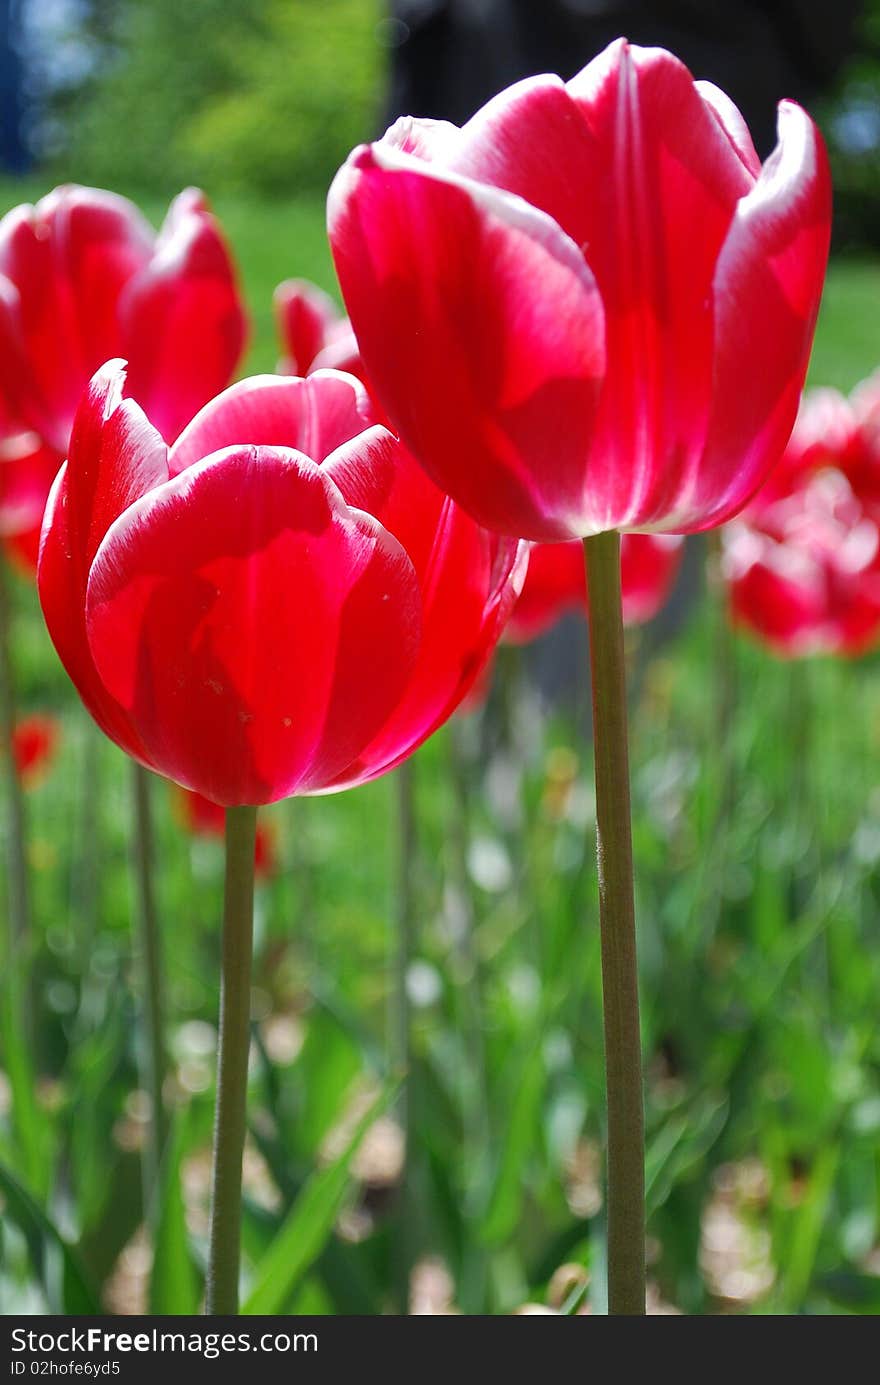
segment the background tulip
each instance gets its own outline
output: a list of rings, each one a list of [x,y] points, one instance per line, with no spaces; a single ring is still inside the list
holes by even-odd
[[[189,790],[180,790],[177,796],[181,816],[188,831],[194,835],[223,838],[225,827],[225,814],[222,807],[201,795]],[[275,849],[273,836],[264,823],[258,821],[255,834],[254,867],[256,878],[266,878],[275,872]]]
[[[18,720],[14,730],[13,747],[16,770],[25,788],[32,788],[48,770],[56,753],[61,735],[61,724],[57,718],[39,713],[33,713]]]
[[[779,467],[742,516],[724,531],[724,566],[734,618],[785,658],[820,653],[858,655],[880,639],[880,441],[871,424],[873,387],[861,387],[850,402],[834,390],[818,390],[806,396],[789,446]]]
[[[110,192],[67,184],[54,190],[36,204],[16,206],[0,222],[0,457],[0,537],[7,555],[25,568],[36,568],[40,522],[50,486],[67,451],[75,410],[92,374],[108,359],[123,353],[129,360],[128,387],[165,438],[171,441],[199,408],[231,380],[245,340],[245,319],[229,251],[200,191],[188,189],[174,199],[158,236],[131,201]],[[137,895],[144,918],[153,919],[149,862],[149,801],[146,783],[135,783]],[[5,601],[0,599],[0,638],[5,702],[14,703]],[[13,835],[19,862],[11,874],[26,880],[22,828]],[[23,918],[27,911],[23,882],[16,911]],[[154,1110],[158,1110],[161,1073],[154,1084]],[[148,960],[156,955],[155,938],[143,951]],[[153,977],[146,990],[155,996],[158,983]],[[152,933],[152,923],[142,924],[144,939]],[[13,820],[23,822],[21,809],[13,809]]]
[[[35,205],[20,205],[0,220],[0,388],[11,416],[23,420],[62,460],[78,402],[91,376],[106,360],[123,354],[129,361],[128,388],[166,440],[173,440],[198,409],[231,380],[245,340],[245,319],[229,251],[200,191],[188,189],[174,200],[158,236],[130,201],[107,191],[70,185],[55,189]]]
[[[828,250],[831,187],[822,139],[812,121],[792,102],[779,106],[779,145],[762,168],[740,114],[723,92],[697,81],[672,54],[617,41],[565,85],[556,77],[532,77],[499,94],[463,127],[405,118],[376,143],[356,149],[332,185],[328,207],[330,239],[342,289],[372,388],[394,427],[435,479],[484,525],[538,541],[580,537],[612,529],[687,532],[717,525],[743,506],[779,458],[792,427],[807,365]]]
[[[587,592],[583,548],[579,542],[558,544],[536,544],[531,548],[525,584],[507,625],[506,637],[513,642],[524,643],[536,638],[547,630],[567,611],[587,610]],[[676,536],[627,534],[621,542],[621,581],[624,624],[635,625],[652,619],[669,595],[680,565],[684,541]]]
[[[88,709],[106,732],[140,762],[223,805],[254,804],[361,783],[398,763],[455,709],[490,652],[519,589],[526,557],[518,545],[486,534],[434,488],[386,430],[374,426],[369,397],[354,378],[326,371],[304,380],[261,377],[234,386],[204,408],[169,450],[134,401],[122,400],[123,368],[113,362],[94,377],[77,414],[68,457],[47,504],[38,580],[47,628]]]
[[[308,280],[290,279],[278,284],[274,296],[275,316],[282,353],[276,368],[280,374],[304,376],[322,368],[340,369],[363,380],[363,369],[356,340],[348,320],[340,311],[331,297]]]
[[[41,442],[40,438],[30,430],[16,429],[13,424],[0,440],[0,540],[7,557],[16,565],[28,572],[35,572],[42,519],[47,495],[59,465],[59,457],[55,451]]]

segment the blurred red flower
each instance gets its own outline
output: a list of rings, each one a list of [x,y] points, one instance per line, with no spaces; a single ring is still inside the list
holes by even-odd
[[[234,385],[206,406],[169,449],[133,400],[122,400],[124,368],[112,361],[92,380],[76,416],[67,464],[58,475],[47,505],[37,580],[50,635],[85,704],[107,734],[143,764],[225,806],[333,790],[366,781],[394,767],[454,711],[493,649],[523,580],[527,546],[487,534],[439,491],[375,417],[369,397],[357,379],[330,370],[299,378],[259,377]]]
[[[744,505],[781,455],[796,416],[825,271],[830,227],[830,181],[822,137],[809,117],[791,101],[779,108],[779,146],[762,167],[740,114],[723,92],[692,77],[672,54],[617,41],[566,84],[554,76],[531,77],[496,96],[461,129],[443,122],[402,119],[377,143],[356,148],[332,185],[327,220],[339,279],[371,386],[397,433],[441,486],[482,523],[497,531],[541,541],[580,538],[609,529],[690,532],[720,524]]]
[[[819,390],[806,394],[791,440],[780,465],[740,518],[723,530],[723,569],[729,588],[733,618],[784,657],[821,653],[858,655],[880,640],[880,435],[875,421],[876,382],[867,382],[848,400],[834,390]]]
[[[18,206],[0,220],[0,432],[17,460],[0,465],[8,473],[0,485],[0,532],[24,561],[33,555],[49,485],[65,455],[76,406],[93,373],[108,359],[124,355],[129,361],[128,388],[165,438],[171,442],[199,408],[230,381],[242,350],[247,327],[229,251],[201,193],[189,188],[174,200],[158,236],[130,201],[103,190],[64,185],[35,204]],[[14,522],[8,517],[8,494],[19,497]]]
[[[564,614],[571,610],[587,613],[587,594],[583,546],[579,541],[557,544],[535,544],[531,549],[524,587],[507,626],[505,637],[515,643],[529,642],[545,632]],[[624,624],[640,624],[652,619],[669,596],[681,562],[684,540],[677,535],[625,534],[621,543],[621,577]]]
[[[35,572],[43,512],[47,496],[60,462],[59,454],[42,443],[37,434],[9,422],[4,429],[0,422],[0,542],[7,557],[18,566],[30,573]]]
[[[57,718],[44,714],[35,713],[21,718],[16,723],[13,733],[13,756],[19,777],[26,788],[33,787],[48,771],[56,753],[61,734],[61,725]]]
[[[283,352],[277,367],[280,374],[302,376],[323,368],[339,369],[364,379],[357,344],[348,319],[342,314],[330,296],[310,281],[299,279],[288,279],[279,284],[274,293],[275,316]]]
[[[196,835],[223,837],[225,832],[225,812],[224,808],[194,791],[178,788],[177,797],[185,826],[191,834]],[[274,836],[269,827],[262,820],[257,823],[255,841],[254,860],[256,875],[265,879],[274,874],[276,866]]]

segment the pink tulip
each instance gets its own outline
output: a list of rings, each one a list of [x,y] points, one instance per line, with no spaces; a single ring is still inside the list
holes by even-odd
[[[47,495],[61,460],[53,449],[46,446],[34,432],[22,429],[13,424],[4,432],[0,427],[0,542],[8,558],[27,572],[35,573],[41,524]]]
[[[500,532],[542,541],[578,538],[612,529],[690,532],[718,525],[742,508],[780,457],[792,428],[807,365],[827,257],[830,222],[830,180],[822,138],[810,118],[793,102],[780,103],[778,146],[762,168],[741,115],[722,92],[692,76],[672,54],[616,41],[567,84],[552,75],[530,78],[499,94],[460,129],[442,122],[402,119],[379,142],[356,149],[333,183],[328,204],[329,232],[342,290],[372,387],[392,426],[437,482],[481,523]]]
[[[322,368],[341,369],[360,377],[359,362],[357,347],[348,319],[343,315],[329,295],[308,280],[290,279],[278,284],[274,294],[275,317],[283,353],[277,367],[280,374],[303,376]]]
[[[818,390],[806,396],[788,448],[779,467],[740,518],[724,531],[724,564],[734,619],[785,658],[820,653],[858,655],[880,640],[880,437],[873,428],[869,389],[862,387],[849,401],[834,390]]]
[[[245,318],[228,249],[201,193],[189,188],[174,200],[158,236],[131,202],[110,192],[67,185],[54,190],[34,206],[20,205],[0,220],[0,391],[10,415],[24,422],[60,460],[65,454],[78,401],[95,371],[108,359],[123,355],[129,360],[128,389],[166,440],[172,441],[200,408],[230,381],[245,341]]]
[[[135,402],[122,399],[124,366],[112,361],[94,377],[77,412],[67,463],[57,478],[46,509],[37,582],[49,633],[86,706],[106,733],[140,762],[223,806],[264,803],[296,793],[319,793],[361,783],[394,767],[451,714],[487,660],[522,584],[526,546],[487,534],[439,492],[375,418],[366,390],[352,376],[322,371],[303,379],[266,376],[240,382],[207,404],[169,449]]]

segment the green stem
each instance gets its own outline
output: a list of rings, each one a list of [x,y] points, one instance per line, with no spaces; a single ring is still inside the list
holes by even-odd
[[[101,795],[101,762],[102,736],[90,717],[84,714],[82,718],[83,737],[82,756],[82,795],[80,805],[81,820],[74,883],[76,913],[79,917],[78,944],[82,975],[87,976],[97,930],[100,907],[101,855],[102,824],[100,811]]]
[[[645,1314],[645,1238],[644,1121],[633,878],[626,700],[620,568],[620,535],[612,530],[587,539],[584,544],[589,592],[601,938],[608,1134],[607,1168],[608,1276],[609,1313],[616,1315]]]
[[[144,1184],[145,1206],[148,1210],[154,1198],[167,1129],[164,1095],[166,1060],[164,1032],[164,991],[161,942],[153,883],[153,832],[150,796],[150,774],[140,764],[132,763],[132,782],[134,826],[133,859],[137,904],[137,918],[143,971],[144,1017],[147,1045],[147,1087],[151,1104],[150,1135],[144,1153]]]
[[[14,747],[15,715],[15,696],[11,649],[11,604],[4,559],[0,556],[0,732],[8,818],[7,852],[8,938],[10,956],[24,951],[30,939],[30,916],[26,845],[26,819],[23,793],[15,762]]]
[[[408,990],[408,978],[414,950],[416,923],[414,872],[416,845],[414,794],[415,779],[414,762],[411,758],[400,765],[393,777],[396,794],[396,932],[394,952],[390,1048],[393,1070],[404,1077],[398,1100],[398,1115],[404,1135],[404,1160],[400,1175],[398,1233],[395,1262],[396,1297],[399,1316],[409,1312],[411,1274],[414,1258],[414,1244],[412,1178],[412,1153],[414,1129],[412,1070],[411,1019]]]
[[[216,1108],[214,1132],[213,1176],[206,1311],[209,1315],[229,1315],[238,1313],[242,1168],[246,1128],[246,1109],[253,930],[254,858],[257,808],[245,806],[226,809],[226,862]]]

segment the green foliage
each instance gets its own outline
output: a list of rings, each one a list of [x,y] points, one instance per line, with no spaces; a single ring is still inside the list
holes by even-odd
[[[291,4],[284,0],[272,0],[266,9],[264,34],[250,39],[237,54],[237,75],[232,89],[213,98],[189,122],[180,140],[182,150],[210,186],[250,187],[263,193],[282,194],[301,188],[323,189],[353,146],[374,134],[380,115],[381,52],[376,37],[382,7],[377,0],[328,0],[321,4]]]
[[[247,187],[277,194],[323,188],[353,145],[372,134],[379,117],[382,54],[379,39],[380,0],[195,0],[184,7],[172,0],[132,0],[118,10],[114,42],[95,78],[67,112],[69,148],[64,151],[65,172],[85,181],[167,191],[193,181],[217,190]]]
[[[158,1202],[154,1212],[155,1238],[150,1279],[149,1312],[158,1315],[191,1315],[199,1312],[200,1296],[199,1278],[192,1259],[186,1222],[186,1210],[181,1186],[182,1160],[186,1146],[184,1122],[178,1121],[169,1138],[157,1194]]]

